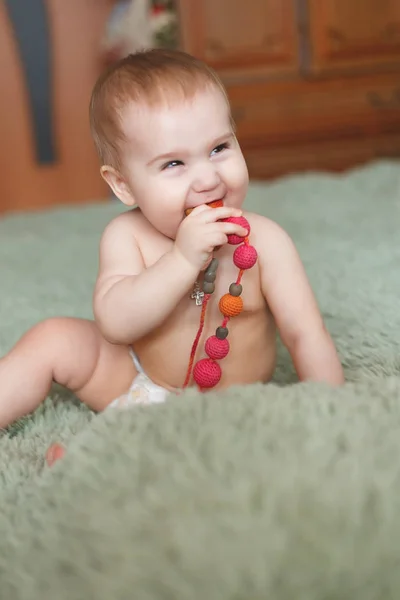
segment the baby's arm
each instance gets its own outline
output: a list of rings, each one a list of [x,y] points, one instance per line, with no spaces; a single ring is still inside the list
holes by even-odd
[[[266,219],[260,218],[265,222],[257,224],[264,233],[257,236],[257,247],[260,262],[263,292],[277,325],[282,340],[289,351],[300,380],[323,381],[333,385],[341,385],[344,381],[343,371],[334,344],[325,326],[303,266],[292,240],[278,225]]]
[[[189,290],[197,274],[195,269],[178,253],[170,251],[165,254],[152,266],[146,268],[135,237],[135,229],[132,224],[131,215],[125,214],[110,223],[104,232],[100,243],[99,262],[99,271],[94,293],[94,313],[96,321],[104,336],[112,343],[131,344],[159,326],[178,304],[185,292]]]

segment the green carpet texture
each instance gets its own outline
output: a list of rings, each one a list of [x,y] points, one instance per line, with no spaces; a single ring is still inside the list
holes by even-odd
[[[313,174],[296,175],[269,183],[251,183],[246,208],[266,214],[284,226],[295,240],[343,364],[347,383],[337,391],[321,384],[298,384],[288,353],[281,347],[273,384],[236,387],[222,393],[200,394],[192,389],[163,405],[94,415],[60,388],[34,413],[0,434],[0,598],[7,600],[399,600],[400,594],[400,163],[381,161],[341,175]],[[114,202],[34,214],[10,215],[0,221],[0,352],[5,353],[28,327],[47,316],[62,315],[91,317],[91,295],[96,274],[98,243],[105,224],[122,209]],[[66,457],[51,469],[44,467],[44,453],[50,442],[62,440],[69,446]]]

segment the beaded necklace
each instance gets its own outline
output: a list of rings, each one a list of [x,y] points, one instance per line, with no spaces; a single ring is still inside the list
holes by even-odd
[[[231,349],[227,338],[229,332],[227,325],[230,319],[240,314],[243,310],[243,301],[241,297],[242,289],[241,281],[245,270],[252,268],[257,263],[257,250],[249,244],[250,225],[245,217],[230,217],[222,221],[238,224],[247,230],[247,234],[244,238],[235,234],[228,235],[228,243],[237,246],[233,255],[233,261],[239,272],[236,281],[230,284],[229,293],[224,294],[219,301],[219,309],[223,317],[221,325],[217,327],[215,334],[207,338],[205,345],[205,351],[208,357],[198,360],[193,368],[194,359],[200,338],[203,330],[208,302],[215,289],[215,282],[218,263],[217,258],[212,259],[204,274],[203,290],[196,281],[191,298],[195,299],[197,305],[202,305],[199,328],[192,346],[186,377],[183,385],[185,389],[189,384],[190,378],[193,370],[193,378],[200,390],[216,387],[221,378],[222,371],[218,361],[226,357]],[[214,208],[221,206],[222,202],[209,204]]]

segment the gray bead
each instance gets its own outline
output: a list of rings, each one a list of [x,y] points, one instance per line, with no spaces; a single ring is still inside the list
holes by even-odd
[[[219,264],[218,259],[214,258],[213,258],[206,270],[206,273],[215,272],[216,272],[217,269]]]
[[[208,272],[206,271],[204,275],[204,280],[205,282],[209,282],[213,283],[215,281],[216,277],[216,273],[214,272]]]
[[[242,292],[242,285],[240,284],[232,283],[229,288],[229,293],[233,296],[240,296]]]
[[[229,332],[227,328],[219,326],[216,330],[216,337],[221,340],[225,339],[228,335]]]
[[[206,294],[211,294],[213,293],[215,289],[215,285],[213,282],[209,282],[205,281],[203,285],[203,292]]]

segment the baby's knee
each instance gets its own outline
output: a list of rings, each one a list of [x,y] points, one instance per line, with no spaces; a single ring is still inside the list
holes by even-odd
[[[51,368],[53,379],[58,383],[75,392],[85,386],[90,379],[97,366],[100,351],[101,341],[93,321],[69,317],[53,317],[39,322],[30,332],[32,345],[34,344],[41,360]]]
[[[43,320],[34,325],[32,328],[27,331],[23,338],[28,338],[32,341],[39,342],[47,344],[60,339],[67,331],[69,326],[68,319],[63,317],[52,317]]]
[[[90,326],[89,322],[75,318],[65,317],[52,317],[40,321],[29,330],[25,334],[16,346],[34,349],[35,356],[42,359],[51,360],[52,364],[60,359],[63,364],[66,360],[71,361],[71,355],[79,354],[82,350],[83,346],[94,346],[93,326]]]

